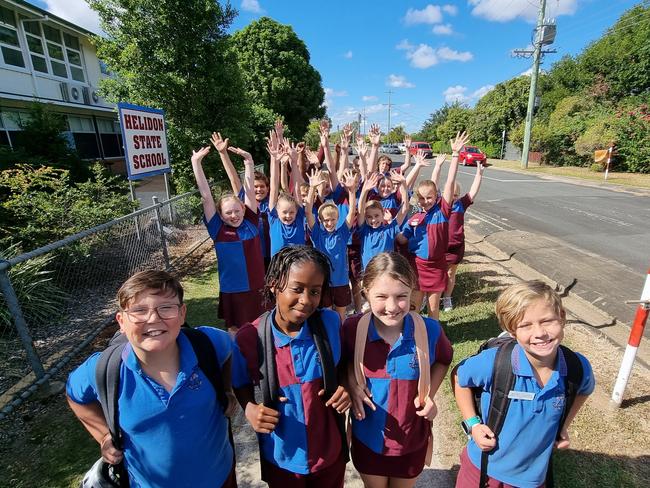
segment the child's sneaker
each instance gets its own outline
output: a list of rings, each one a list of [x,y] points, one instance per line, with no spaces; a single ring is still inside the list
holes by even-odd
[[[442,308],[444,312],[445,312],[449,311],[453,309],[452,298],[450,297],[442,297]]]

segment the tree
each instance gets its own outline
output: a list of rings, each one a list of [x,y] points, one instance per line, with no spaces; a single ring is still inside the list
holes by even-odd
[[[443,123],[446,118],[449,111],[452,107],[460,106],[460,102],[455,102],[451,104],[447,103],[432,113],[429,118],[424,124],[420,132],[416,138],[425,141],[432,141],[436,139],[436,131],[439,125]]]
[[[467,131],[472,111],[473,110],[465,105],[455,104],[448,109],[445,119],[438,126],[436,130],[436,139],[439,141],[446,142],[455,137],[458,132]]]
[[[310,55],[304,42],[298,37],[290,26],[283,25],[267,17],[263,17],[234,34],[232,47],[242,74],[246,89],[254,103],[282,117],[290,135],[297,138],[305,134],[310,120],[321,117],[325,114],[323,89],[321,85],[321,76],[310,63]]]
[[[399,125],[391,129],[385,140],[389,143],[398,143],[402,142],[407,134],[403,126]]]
[[[108,36],[95,38],[98,55],[116,76],[102,81],[102,92],[113,102],[124,101],[164,109],[168,125],[168,142],[176,185],[183,189],[194,187],[189,158],[192,149],[206,144],[211,131],[219,130],[235,144],[246,145],[251,137],[250,121],[251,110],[233,52],[229,49],[230,39],[226,32],[237,13],[228,3],[224,6],[213,0],[89,0],[90,6],[99,13],[102,27]],[[214,177],[216,165],[207,164],[205,169]]]

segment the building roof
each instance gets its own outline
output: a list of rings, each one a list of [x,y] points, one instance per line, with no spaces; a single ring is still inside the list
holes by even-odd
[[[13,4],[24,9],[47,17],[51,20],[64,26],[89,36],[99,35],[73,23],[59,17],[44,9],[43,9],[24,0],[6,0],[7,3]]]

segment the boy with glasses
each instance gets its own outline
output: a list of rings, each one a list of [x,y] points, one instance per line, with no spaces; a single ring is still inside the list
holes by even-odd
[[[115,316],[128,342],[121,355],[118,408],[124,448],[122,452],[114,447],[98,398],[96,368],[100,353],[95,353],[69,375],[66,391],[69,405],[84,426],[100,445],[103,458],[112,465],[124,461],[131,486],[148,487],[190,486],[195,487],[236,487],[233,451],[229,441],[227,416],[232,414],[236,405],[230,385],[231,340],[226,332],[210,327],[198,327],[212,344],[216,354],[228,400],[225,410],[218,403],[218,397],[211,382],[199,367],[197,357],[188,338],[181,331],[186,315],[186,306],[183,302],[183,290],[179,282],[167,272],[151,270],[135,274],[124,283],[118,292],[119,311]]]

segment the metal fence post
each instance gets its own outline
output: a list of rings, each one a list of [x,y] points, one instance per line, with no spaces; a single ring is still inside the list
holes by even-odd
[[[164,232],[163,225],[161,220],[161,216],[160,205],[158,201],[158,197],[154,195],[152,198],[156,217],[156,224],[159,232],[165,267],[166,271],[170,269],[170,263]]]
[[[42,378],[45,374],[45,370],[41,361],[33,346],[33,342],[21,309],[19,301],[8,275],[8,271],[10,267],[9,263],[5,260],[0,260],[0,290],[3,295],[8,309],[13,317],[15,326],[25,351],[31,367],[37,379]]]

